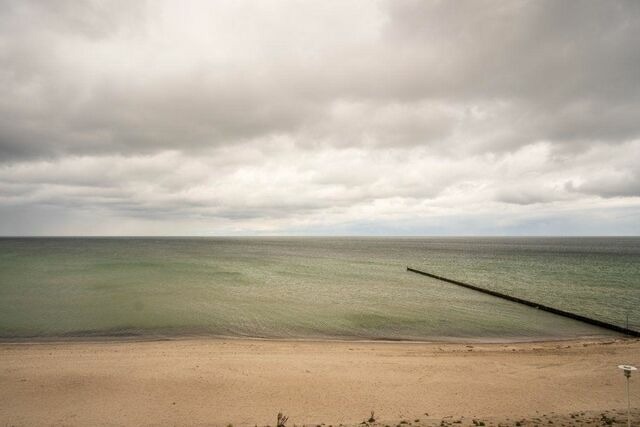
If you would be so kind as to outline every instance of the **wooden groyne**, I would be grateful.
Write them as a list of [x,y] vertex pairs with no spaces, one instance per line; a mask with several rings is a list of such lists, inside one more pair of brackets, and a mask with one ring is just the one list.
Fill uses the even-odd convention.
[[422,275],[453,284],[490,295],[510,301],[518,303],[548,312],[607,329],[634,337],[640,337],[640,331],[630,329],[606,322],[581,315],[569,312],[538,303],[515,297],[505,294],[458,281],[408,267],[407,268],[408,271]]

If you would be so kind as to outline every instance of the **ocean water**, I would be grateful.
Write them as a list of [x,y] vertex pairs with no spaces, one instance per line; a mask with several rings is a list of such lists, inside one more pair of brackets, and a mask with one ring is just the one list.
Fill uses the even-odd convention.
[[614,336],[612,332],[405,271],[406,265],[624,326],[640,330],[640,238],[343,238],[0,238],[0,339],[138,336],[149,337],[213,336],[303,339],[368,339],[498,341]]

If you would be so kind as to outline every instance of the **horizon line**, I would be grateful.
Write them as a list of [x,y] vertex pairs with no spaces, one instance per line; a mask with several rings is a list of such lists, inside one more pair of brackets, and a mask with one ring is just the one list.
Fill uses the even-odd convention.
[[0,239],[11,238],[629,238],[640,237],[640,235],[614,235],[563,235],[559,234],[553,235],[518,234],[504,235],[461,234],[431,235],[386,235],[364,234],[343,234],[339,235],[323,234],[276,234],[270,235],[266,234],[248,235],[234,234],[224,235],[219,235],[0,235]]

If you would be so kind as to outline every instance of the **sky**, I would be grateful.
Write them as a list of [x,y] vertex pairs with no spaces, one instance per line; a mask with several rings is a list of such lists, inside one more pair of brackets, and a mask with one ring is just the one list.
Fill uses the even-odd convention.
[[640,235],[640,1],[367,0],[279,1],[56,1],[0,0],[0,235]]

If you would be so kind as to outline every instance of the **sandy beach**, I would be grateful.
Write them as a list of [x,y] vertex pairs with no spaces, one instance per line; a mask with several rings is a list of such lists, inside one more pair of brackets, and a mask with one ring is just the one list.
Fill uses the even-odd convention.
[[[621,363],[640,363],[640,340],[575,341],[505,344],[469,344],[370,342],[307,342],[196,339],[168,341],[150,341],[31,343],[0,343],[0,425],[273,425],[278,410],[290,417],[289,424],[357,424],[369,418],[372,410],[377,423],[427,425],[460,421],[457,425],[473,425],[473,420],[486,420],[487,425],[502,422],[509,424],[523,418],[535,423],[538,417],[555,417],[556,421],[574,421],[583,417],[602,418],[601,412],[607,410],[618,420],[617,410],[626,409],[624,376],[615,366]],[[640,400],[640,376],[631,381],[632,406],[638,407]]]

